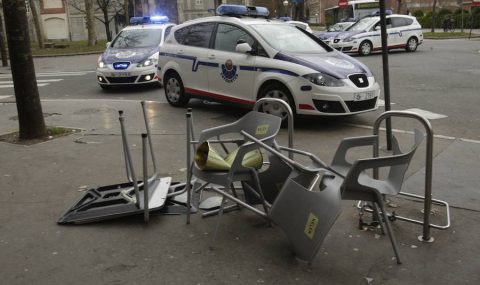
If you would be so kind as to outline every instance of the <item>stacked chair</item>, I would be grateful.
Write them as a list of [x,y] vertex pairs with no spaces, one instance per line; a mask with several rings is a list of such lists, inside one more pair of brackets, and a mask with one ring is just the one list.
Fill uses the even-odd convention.
[[[395,138],[393,138],[393,154],[388,156],[359,159],[349,163],[346,158],[347,151],[353,147],[369,145],[378,146],[378,135],[345,139],[340,143],[330,167],[311,153],[286,147],[279,146],[275,140],[281,126],[281,118],[252,110],[236,122],[202,131],[198,141],[190,140],[187,147],[196,146],[195,160],[190,161],[186,184],[191,186],[191,181],[194,177],[203,182],[192,191],[199,191],[208,188],[222,196],[214,238],[218,231],[220,219],[224,211],[226,198],[234,202],[233,207],[243,207],[279,226],[287,235],[298,258],[311,263],[314,259],[324,239],[341,211],[341,200],[362,200],[372,203],[379,220],[385,223],[398,263],[400,260],[395,240],[383,202],[385,195],[395,195],[399,193],[405,173],[414,154],[424,135],[420,131],[415,131],[415,144],[408,152],[402,153]],[[366,169],[389,167],[387,178],[383,180],[370,178]],[[235,182],[241,182],[245,200],[240,198],[234,185]],[[307,163],[300,163],[288,157],[290,153],[306,158]],[[226,145],[233,145],[236,149],[229,149]],[[261,211],[254,204],[262,204]],[[263,161],[266,156],[268,162]],[[220,150],[226,154],[221,155]]]

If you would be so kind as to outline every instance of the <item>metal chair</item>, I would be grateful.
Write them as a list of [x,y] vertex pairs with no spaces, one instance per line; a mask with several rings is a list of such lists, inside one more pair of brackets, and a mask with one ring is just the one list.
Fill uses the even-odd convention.
[[[194,192],[209,186],[209,188],[222,196],[222,200],[218,212],[219,219],[223,213],[226,198],[235,202],[237,206],[242,206],[267,219],[269,204],[265,200],[259,180],[257,168],[244,165],[244,158],[259,150],[260,146],[242,134],[244,132],[261,142],[269,146],[273,145],[275,137],[280,129],[281,121],[279,117],[263,113],[252,111],[237,121],[229,124],[204,130],[200,133],[198,142],[192,143],[200,146],[205,143],[207,143],[212,146],[216,145],[224,149],[226,153],[230,153],[230,165],[229,169],[222,168],[218,169],[213,165],[212,167],[199,166],[197,162],[192,161],[190,167],[191,174],[187,175],[187,180],[192,179],[192,175],[204,182],[201,186],[194,190]],[[241,181],[244,186],[244,192],[249,191],[252,195],[260,200],[263,206],[263,212],[243,201],[238,197],[233,183]],[[234,158],[231,154],[233,152],[226,147],[227,144],[234,144],[236,148]],[[219,222],[216,223],[215,237],[218,230]],[[187,184],[192,182],[188,180]]]
[[[393,136],[392,141],[393,154],[389,156],[360,159],[351,162],[347,161],[346,155],[348,150],[355,147],[364,146],[378,146],[378,135],[349,138],[343,140],[340,144],[335,154],[329,169],[339,175],[331,176],[323,176],[321,188],[325,190],[332,189],[340,189],[342,200],[359,200],[371,202],[374,210],[380,223],[384,222],[396,257],[397,263],[401,263],[397,248],[395,237],[394,237],[384,204],[384,195],[397,195],[400,191],[406,171],[415,152],[424,137],[425,134],[415,129],[415,134],[414,145],[408,152],[402,153],[399,147],[398,142]],[[383,180],[372,179],[366,172],[367,169],[377,169],[382,167],[387,167],[389,168],[387,177]]]

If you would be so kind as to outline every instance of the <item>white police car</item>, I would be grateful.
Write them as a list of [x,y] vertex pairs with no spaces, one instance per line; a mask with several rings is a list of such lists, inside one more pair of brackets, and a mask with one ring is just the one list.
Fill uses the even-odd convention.
[[[329,44],[337,50],[348,53],[358,53],[361,55],[367,55],[374,51],[382,50],[380,24],[380,17],[376,16],[374,17],[367,17],[362,19],[350,27],[344,32],[337,34],[333,40],[329,38]],[[386,20],[388,37],[387,40],[388,49],[404,49],[409,52],[414,52],[423,41],[423,34],[422,29],[415,17],[404,15],[393,14],[387,16]]]
[[[340,115],[355,114],[375,110],[380,91],[379,87],[369,69],[357,60],[335,50],[321,41],[313,35],[283,22],[266,19],[269,12],[265,7],[249,7],[237,5],[220,5],[217,10],[218,16],[193,20],[174,27],[161,48],[159,55],[158,80],[164,83],[166,100],[173,106],[185,106],[192,97],[215,101],[228,102],[246,106],[251,108],[259,98],[266,97],[279,98],[288,102],[296,114],[319,115]],[[286,110],[278,104],[270,104],[261,106],[264,112],[286,117]]]
[[102,88],[106,89],[114,85],[141,84],[158,84],[158,80],[156,76],[157,64],[159,47],[167,36],[174,24],[168,23],[168,17],[162,16],[152,17],[133,17],[129,20],[131,25],[123,29],[115,38],[111,43],[107,43],[107,50],[99,57],[96,71],[97,81]]

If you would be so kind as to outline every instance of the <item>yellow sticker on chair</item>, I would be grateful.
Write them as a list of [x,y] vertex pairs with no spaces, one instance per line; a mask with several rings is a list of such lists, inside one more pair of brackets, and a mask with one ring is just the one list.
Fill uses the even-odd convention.
[[255,134],[258,135],[263,135],[267,133],[269,126],[270,125],[265,124],[263,125],[259,125],[257,126]]
[[314,237],[316,229],[318,222],[318,218],[312,213],[310,213],[306,223],[304,232],[311,240]]

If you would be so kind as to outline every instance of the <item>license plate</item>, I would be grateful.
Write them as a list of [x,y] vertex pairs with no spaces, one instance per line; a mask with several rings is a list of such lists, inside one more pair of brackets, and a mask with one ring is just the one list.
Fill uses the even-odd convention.
[[111,76],[112,77],[130,77],[131,75],[131,73],[129,72],[114,72],[116,73],[112,73]]
[[372,99],[375,97],[375,92],[373,91],[366,91],[368,92],[364,92],[354,93],[353,96],[353,101],[361,101],[365,100]]

